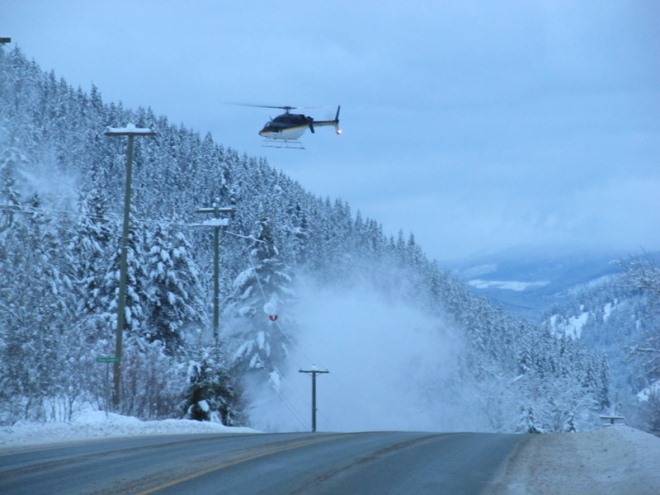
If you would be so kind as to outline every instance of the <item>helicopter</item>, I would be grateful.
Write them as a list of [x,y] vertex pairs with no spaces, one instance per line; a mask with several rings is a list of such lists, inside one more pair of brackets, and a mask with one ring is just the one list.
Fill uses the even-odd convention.
[[337,135],[342,134],[342,130],[339,127],[339,115],[341,106],[338,106],[334,120],[315,120],[311,117],[303,114],[290,113],[298,107],[288,106],[277,106],[253,105],[264,108],[276,108],[284,110],[285,113],[273,118],[266,123],[261,131],[259,131],[259,135],[265,138],[267,143],[265,146],[304,149],[301,142],[298,140],[308,128],[314,134],[317,127],[334,126]]

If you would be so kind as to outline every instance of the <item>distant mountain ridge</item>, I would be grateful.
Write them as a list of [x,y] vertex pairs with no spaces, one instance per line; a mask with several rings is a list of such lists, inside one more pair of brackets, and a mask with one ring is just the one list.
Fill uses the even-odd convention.
[[622,272],[622,267],[618,262],[627,256],[622,252],[598,252],[557,250],[533,248],[515,248],[460,262],[453,266],[459,278],[465,281],[473,292],[488,299],[506,311],[520,315],[533,321],[539,321],[545,312],[554,305],[569,300],[576,290]]

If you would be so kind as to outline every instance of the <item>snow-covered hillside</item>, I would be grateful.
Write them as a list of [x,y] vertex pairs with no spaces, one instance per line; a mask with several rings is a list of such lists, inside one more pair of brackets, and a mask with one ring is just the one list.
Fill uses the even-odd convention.
[[[144,108],[131,110],[114,103],[104,103],[97,87],[87,93],[44,71],[17,50],[0,52],[0,99],[0,307],[0,424],[11,425],[24,421],[70,421],[83,403],[143,419],[220,419],[226,424],[256,424],[272,430],[288,428],[291,418],[307,414],[308,383],[296,384],[299,369],[312,363],[332,368],[329,377],[336,410],[355,403],[353,420],[390,427],[423,425],[428,428],[512,431],[532,427],[546,431],[587,430],[596,426],[598,414],[611,403],[605,363],[579,340],[559,339],[549,330],[500,309],[472,291],[454,275],[426,257],[411,235],[386,236],[379,222],[363,217],[343,201],[317,198],[263,160],[242,155]],[[125,310],[119,319],[121,240],[126,141],[105,135],[107,127],[123,127],[130,123],[153,130],[157,135],[139,139],[134,150],[133,198],[126,247]],[[199,207],[230,205],[235,212],[222,229],[217,300],[214,291],[214,229],[200,228]],[[532,273],[528,278],[499,277],[493,280],[525,282],[525,292],[550,288],[544,273]],[[120,360],[115,385],[108,362]],[[218,315],[221,323],[216,341],[211,323]],[[221,315],[215,314],[214,299],[220,303]]]
[[[658,395],[653,393],[657,379],[657,352],[654,345],[645,345],[646,341],[660,334],[658,316],[642,287],[633,286],[626,278],[626,266],[631,263],[631,255],[624,253],[578,253],[532,248],[522,248],[464,262],[457,268],[472,290],[510,311],[540,322],[556,338],[577,341],[606,359],[612,402],[609,407],[617,409],[638,426],[645,428],[657,428],[660,410],[657,405]],[[656,253],[644,253],[641,258],[656,264],[660,256]]]

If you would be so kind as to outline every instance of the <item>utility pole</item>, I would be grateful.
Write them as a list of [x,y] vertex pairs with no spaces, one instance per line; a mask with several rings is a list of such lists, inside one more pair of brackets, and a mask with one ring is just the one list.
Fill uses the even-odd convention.
[[312,374],[312,432],[316,432],[316,410],[317,412],[316,403],[316,374],[326,374],[330,372],[327,370],[322,370],[318,369],[314,366],[312,370],[299,370],[300,373]]
[[156,133],[147,128],[138,128],[133,124],[129,123],[125,128],[108,128],[104,135],[109,136],[128,136],[125,194],[124,203],[123,231],[121,241],[120,268],[120,280],[116,335],[116,341],[114,361],[114,386],[113,403],[115,410],[119,411],[121,396],[121,363],[123,343],[123,334],[125,323],[125,308],[127,288],[127,259],[130,218],[131,189],[134,142],[135,136],[155,136]]
[[220,313],[219,302],[220,295],[219,286],[219,256],[220,228],[228,226],[229,218],[221,218],[221,215],[230,215],[234,214],[236,210],[230,207],[219,207],[216,201],[210,208],[198,208],[194,213],[200,213],[213,214],[213,218],[197,225],[201,226],[214,228],[214,292],[213,334],[216,351],[219,351],[219,317]]

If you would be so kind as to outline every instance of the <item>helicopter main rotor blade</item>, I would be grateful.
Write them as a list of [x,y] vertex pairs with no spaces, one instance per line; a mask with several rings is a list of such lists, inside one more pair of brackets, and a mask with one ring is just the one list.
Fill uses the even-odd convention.
[[281,109],[288,113],[289,111],[299,109],[309,109],[320,108],[316,106],[300,106],[278,105],[265,105],[261,104],[241,103],[233,103],[233,105],[249,107],[264,108],[277,109]]
[[281,109],[287,111],[295,109],[299,108],[297,107],[285,105],[283,106],[273,105],[263,105],[259,104],[241,103],[235,103],[234,105],[249,107],[264,108],[277,109]]

